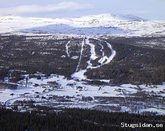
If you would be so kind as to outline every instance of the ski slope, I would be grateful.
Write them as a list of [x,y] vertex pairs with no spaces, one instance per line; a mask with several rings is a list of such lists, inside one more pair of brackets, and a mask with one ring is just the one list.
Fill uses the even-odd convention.
[[[88,69],[94,69],[99,68],[104,65],[109,64],[114,58],[116,54],[116,51],[112,48],[111,44],[105,41],[105,44],[106,42],[108,49],[109,47],[109,54],[110,54],[109,56],[105,55],[105,52],[104,54],[103,49],[100,50],[102,54],[102,55],[101,59],[100,57],[97,63],[101,63],[100,64],[93,66],[91,61],[95,60],[99,57],[96,54],[95,48],[95,44],[94,43],[90,43],[90,42],[89,38],[85,38],[84,40],[83,38],[81,49],[79,60],[75,73],[72,74],[72,78],[80,80],[87,80],[87,76],[86,78],[85,73],[86,73]],[[83,54],[83,49],[85,44],[89,46],[90,48],[90,57],[88,61],[87,62],[87,67],[84,69],[80,69],[80,66]],[[103,45],[102,48],[104,48]]]

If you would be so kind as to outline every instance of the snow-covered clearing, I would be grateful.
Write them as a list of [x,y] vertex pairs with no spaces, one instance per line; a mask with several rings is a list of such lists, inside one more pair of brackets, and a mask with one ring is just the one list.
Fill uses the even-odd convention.
[[[65,99],[70,98],[71,102],[70,104],[66,102],[60,102],[59,106],[70,107],[95,108],[93,107],[98,106],[110,106],[109,102],[102,104],[104,103],[98,103],[99,101],[94,97],[109,98],[123,98],[123,100],[128,97],[135,97],[136,95],[139,91],[144,92],[146,92],[146,94],[153,94],[158,95],[163,97],[164,95],[165,85],[148,86],[142,85],[136,86],[138,85],[124,84],[119,86],[99,85],[91,85],[84,81],[79,81],[72,79],[68,79],[62,76],[52,74],[50,77],[42,79],[32,78],[31,77],[28,81],[28,86],[26,89],[24,85],[25,83],[25,79],[19,82],[23,84],[18,89],[14,90],[6,89],[0,90],[0,99],[1,103],[8,107],[18,100],[22,101],[25,100],[33,100],[42,104],[42,100],[44,102],[46,99],[48,103],[57,103],[59,102],[55,99],[48,100],[53,96],[62,97]],[[150,105],[148,108],[146,104],[145,108],[139,109],[140,112],[149,111],[153,112],[157,112],[161,114],[165,114],[165,107],[163,106],[159,106],[160,110],[154,105],[151,107]],[[122,106],[121,104],[121,111],[129,111],[129,107],[126,106],[128,105]],[[92,101],[83,102],[83,97],[85,98],[89,97]],[[52,87],[51,82],[55,82],[57,86]]]

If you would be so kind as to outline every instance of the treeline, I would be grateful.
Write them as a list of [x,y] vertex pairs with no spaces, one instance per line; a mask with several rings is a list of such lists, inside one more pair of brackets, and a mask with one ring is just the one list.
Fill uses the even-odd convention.
[[154,124],[158,123],[161,124],[165,124],[165,116],[151,116],[139,115],[124,113],[112,113],[93,110],[73,109],[66,109],[60,112],[53,112],[41,111],[43,112],[38,111],[34,111],[30,113],[25,112],[27,113],[14,112],[10,110],[1,109],[0,112],[0,130],[3,131],[122,131],[120,130],[126,131],[130,131],[134,130],[139,131],[143,130],[148,131],[156,130],[157,131],[161,130],[164,131],[165,129],[165,128],[134,128],[121,128],[121,122],[130,123],[128,124],[139,123],[144,123]]

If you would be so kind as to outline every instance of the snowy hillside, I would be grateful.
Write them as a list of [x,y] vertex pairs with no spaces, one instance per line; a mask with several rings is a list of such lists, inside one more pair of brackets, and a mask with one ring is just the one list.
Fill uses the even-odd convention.
[[144,20],[138,17],[127,15],[128,16],[123,16],[107,14],[103,14],[99,15],[85,16],[78,18],[71,18],[61,19],[55,18],[57,19],[43,18],[19,17],[17,16],[4,16],[0,17],[0,33],[19,32],[41,33],[55,33],[68,34],[89,35],[135,35],[139,36],[144,35],[164,35],[165,33],[165,22],[159,21],[150,21]]

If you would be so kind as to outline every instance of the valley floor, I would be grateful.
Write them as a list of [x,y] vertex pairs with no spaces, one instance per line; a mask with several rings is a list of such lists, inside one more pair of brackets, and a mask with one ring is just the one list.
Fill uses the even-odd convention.
[[[165,84],[163,83],[165,80],[165,59],[164,61],[165,51],[161,48],[152,46],[152,48],[147,45],[141,45],[133,42],[135,38],[88,38],[84,37],[74,38],[68,38],[66,37],[58,39],[54,36],[23,36],[9,35],[9,36],[0,36],[0,59],[1,63],[0,68],[0,76],[1,80],[0,87],[0,99],[1,107],[9,108],[18,111],[23,112],[35,110],[38,105],[52,108],[55,110],[62,110],[66,108],[78,108],[99,110],[115,112],[124,112],[146,114],[154,114],[165,115]],[[153,38],[139,38],[143,43],[147,43],[147,41],[152,41]],[[164,38],[154,38],[158,41]]]

